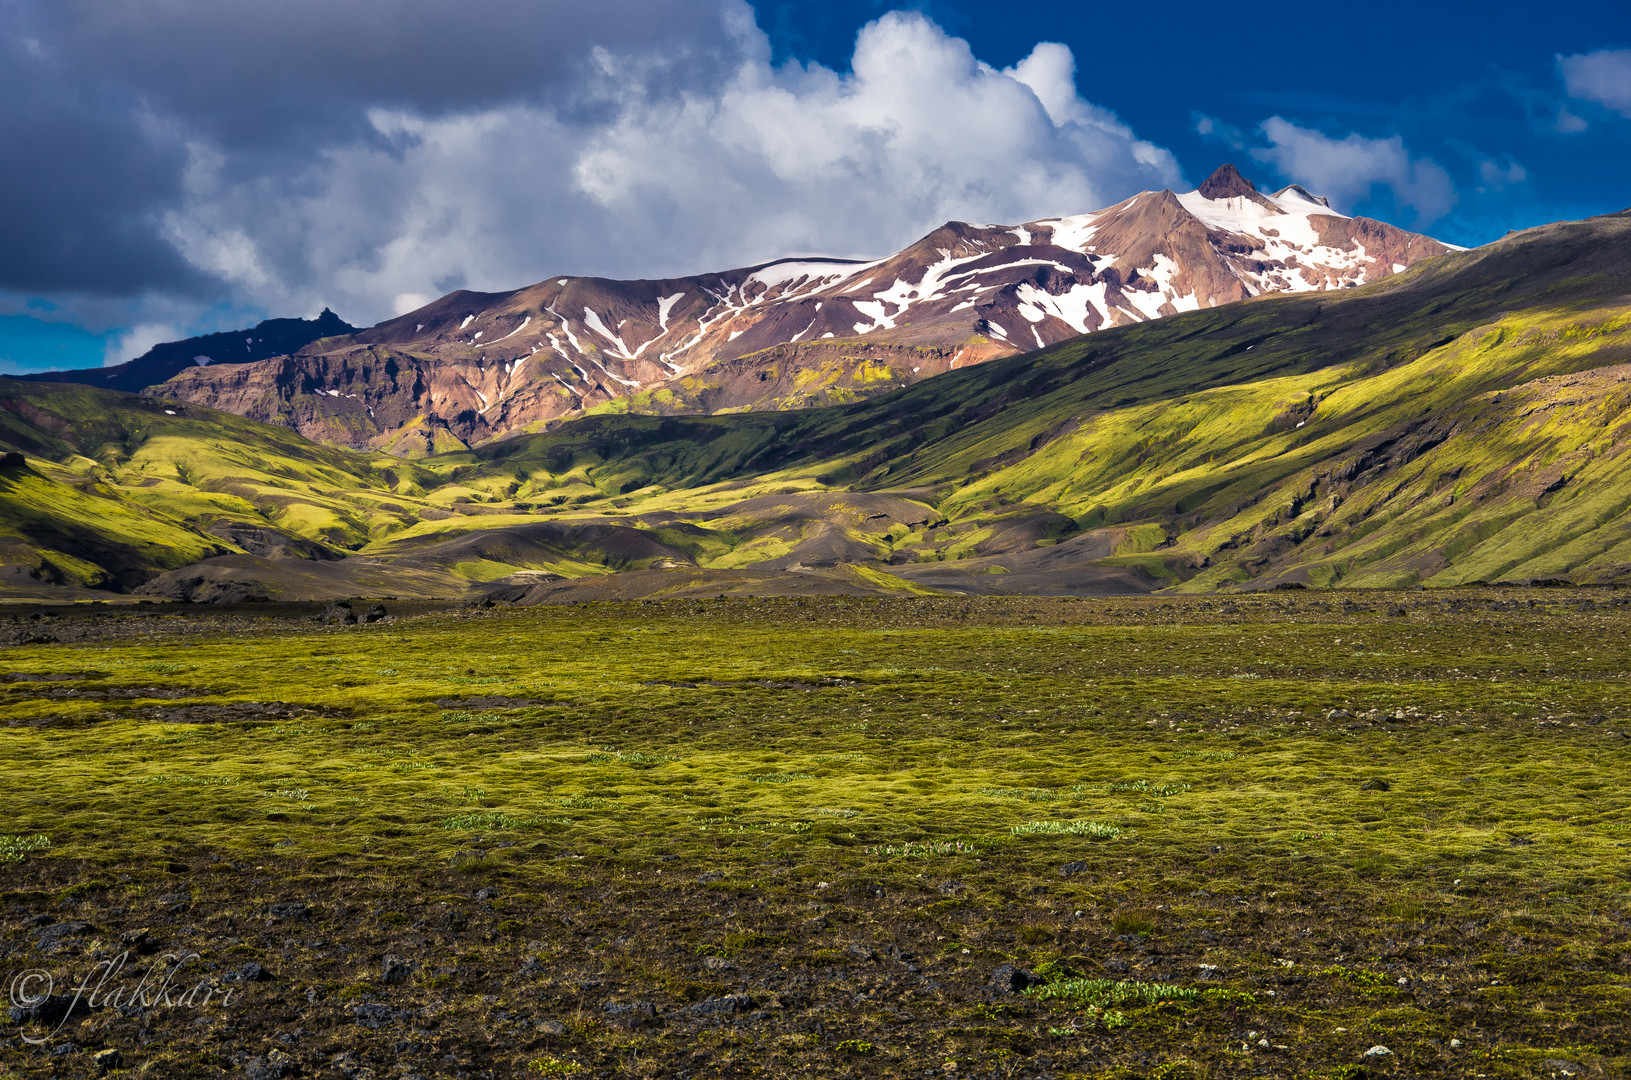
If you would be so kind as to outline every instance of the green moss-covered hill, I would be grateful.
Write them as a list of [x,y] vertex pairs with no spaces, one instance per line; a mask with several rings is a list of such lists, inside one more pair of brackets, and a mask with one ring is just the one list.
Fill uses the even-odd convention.
[[1324,585],[1398,587],[1506,580],[1619,581],[1631,566],[1626,406],[1631,400],[1631,213],[1533,229],[1484,248],[1430,259],[1398,277],[1350,292],[1260,299],[1104,333],[932,379],[866,403],[789,412],[685,417],[593,416],[560,429],[411,463],[317,446],[288,431],[188,405],[52,385],[0,382],[0,441],[25,459],[0,468],[0,552],[8,595],[51,594],[66,588],[135,589],[201,599],[238,596],[445,595],[496,582],[538,599],[696,591],[1077,592]]

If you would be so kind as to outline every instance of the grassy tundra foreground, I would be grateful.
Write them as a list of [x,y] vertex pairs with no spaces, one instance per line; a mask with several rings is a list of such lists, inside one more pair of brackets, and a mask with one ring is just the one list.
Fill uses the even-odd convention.
[[68,643],[17,645],[0,661],[0,776],[5,802],[0,940],[4,974],[44,968],[62,995],[100,960],[129,953],[126,984],[170,953],[197,953],[181,983],[232,991],[230,1002],[97,1006],[63,1020],[16,1011],[0,1051],[0,1076],[583,1076],[1289,1077],[1626,1075],[1631,1068],[1630,687],[1631,602],[1614,590],[1475,591],[1108,600],[965,599],[704,601],[402,615],[370,626],[323,626],[285,612],[174,614],[166,607],[34,621]]

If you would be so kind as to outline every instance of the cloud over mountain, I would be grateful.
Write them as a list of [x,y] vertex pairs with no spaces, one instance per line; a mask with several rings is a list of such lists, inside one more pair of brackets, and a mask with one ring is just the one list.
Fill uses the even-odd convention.
[[[1252,136],[1212,116],[1196,112],[1193,117],[1198,135],[1249,152],[1254,159],[1269,165],[1281,175],[1328,196],[1334,205],[1350,211],[1380,187],[1388,190],[1397,206],[1413,212],[1415,226],[1422,227],[1442,218],[1457,202],[1457,190],[1448,172],[1434,160],[1413,154],[1400,135],[1377,139],[1352,132],[1338,138],[1316,128],[1302,126],[1276,114],[1263,121]],[[1526,175],[1521,165],[1511,162],[1511,168],[1495,174],[1489,170],[1502,168],[1492,161],[1482,164],[1480,176],[1488,184],[1519,182]]]
[[1028,219],[1104,205],[1133,191],[1179,183],[1176,161],[1076,91],[1071,51],[1045,42],[1013,68],[997,70],[922,15],[890,13],[861,29],[849,72],[793,62],[774,66],[765,35],[739,0],[607,0],[597,5],[491,0],[453,7],[424,0],[372,0],[339,6],[301,0],[264,10],[192,0],[143,0],[123,5],[25,0],[0,8],[1,87],[31,104],[0,119],[0,134],[35,165],[0,179],[0,196],[22,211],[5,224],[7,248],[24,254],[1,272],[0,287],[14,293],[143,297],[171,318],[178,296],[297,313],[329,303],[353,319],[373,321],[451,287],[508,288],[552,272],[653,276],[762,260],[798,250],[870,255],[891,250],[949,217]]

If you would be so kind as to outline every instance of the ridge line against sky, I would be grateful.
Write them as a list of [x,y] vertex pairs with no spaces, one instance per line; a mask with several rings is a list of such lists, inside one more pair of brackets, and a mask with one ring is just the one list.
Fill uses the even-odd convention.
[[1301,183],[1336,205],[1461,244],[1483,243],[1512,229],[1631,206],[1622,175],[1631,133],[1631,12],[1612,4],[1371,4],[1363,15],[1316,9],[1221,21],[1209,5],[1179,6],[1156,25],[1144,13],[1041,0],[1029,5],[939,0],[903,6],[864,0],[597,0],[476,0],[457,6],[433,0],[291,0],[269,7],[187,0],[0,0],[0,137],[13,151],[0,179],[0,374],[124,361],[154,343],[332,307],[352,323],[370,324],[455,288],[510,289],[556,274],[654,278],[725,269],[801,252],[873,257],[900,249],[946,219],[1015,222],[1100,208],[1144,188],[1190,188],[1225,159],[1265,184]]

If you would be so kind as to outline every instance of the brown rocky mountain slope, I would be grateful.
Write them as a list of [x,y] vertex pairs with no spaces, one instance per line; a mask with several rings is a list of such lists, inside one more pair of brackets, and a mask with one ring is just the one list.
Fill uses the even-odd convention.
[[288,426],[317,441],[413,457],[473,445],[595,409],[680,413],[800,407],[855,399],[994,358],[1038,349],[1080,334],[1273,293],[1342,289],[1387,277],[1449,246],[1377,221],[1343,216],[1298,186],[1265,195],[1227,164],[1192,193],[1145,192],[1098,212],[1008,226],[950,222],[895,255],[873,262],[801,258],[690,278],[636,281],[559,277],[508,293],[454,292],[416,311],[344,337],[324,339],[285,357],[186,370],[162,386],[166,395]]

